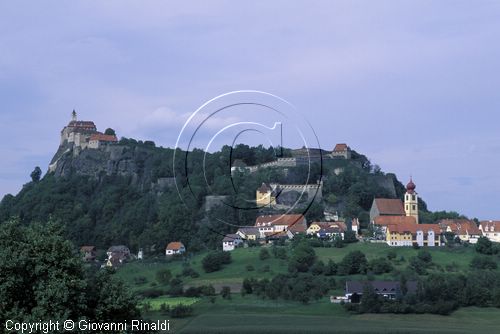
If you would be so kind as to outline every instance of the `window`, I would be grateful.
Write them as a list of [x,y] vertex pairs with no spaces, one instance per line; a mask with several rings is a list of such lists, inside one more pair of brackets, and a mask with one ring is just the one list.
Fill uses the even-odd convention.
[[415,195],[412,195],[412,200],[415,201],[416,197]]
[[416,210],[416,205],[413,205],[412,208],[414,210]]

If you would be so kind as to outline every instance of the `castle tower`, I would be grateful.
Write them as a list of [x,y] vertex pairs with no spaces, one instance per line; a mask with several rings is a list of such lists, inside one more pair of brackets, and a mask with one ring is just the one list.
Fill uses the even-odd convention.
[[75,110],[73,108],[72,115],[72,121],[77,121],[77,114]]
[[410,178],[410,180],[406,187],[407,191],[405,195],[405,208],[406,216],[410,216],[415,217],[417,224],[419,223],[418,202],[418,194],[415,192],[416,186],[413,182],[412,178]]

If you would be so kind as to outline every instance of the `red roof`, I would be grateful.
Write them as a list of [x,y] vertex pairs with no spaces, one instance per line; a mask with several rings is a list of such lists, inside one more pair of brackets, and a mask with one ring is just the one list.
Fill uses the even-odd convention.
[[440,234],[441,232],[440,227],[436,224],[426,224],[404,223],[400,223],[402,224],[389,225],[388,228],[390,232],[403,233],[407,233],[416,234],[418,230],[419,231],[427,232],[431,230],[436,234]]
[[288,226],[293,225],[297,223],[305,222],[304,215],[300,214],[284,214],[282,215],[269,215],[261,216],[257,217],[255,226],[266,226],[283,225]]
[[390,199],[376,198],[375,200],[374,198],[374,203],[377,207],[379,212],[379,215],[406,215],[402,201],[399,199]]
[[68,125],[70,127],[86,129],[95,130],[96,128],[94,122],[90,121],[70,121]]
[[336,152],[344,152],[348,150],[349,148],[347,144],[343,143],[339,143],[338,145],[337,143],[333,151]]
[[110,142],[117,142],[117,139],[115,135],[107,135],[100,133],[96,133],[98,134],[92,134],[90,138],[90,141],[95,141],[95,140],[99,141]]
[[484,232],[500,232],[500,221],[484,221],[480,222],[480,225]]
[[180,242],[171,242],[167,245],[166,249],[168,250],[172,250],[176,251],[182,248],[184,248],[184,245]]
[[375,225],[384,226],[393,225],[416,224],[416,220],[415,217],[409,216],[377,216],[379,217],[375,217],[374,222]]
[[451,232],[457,235],[465,235],[469,234],[476,235],[480,235],[481,232],[475,222],[470,220],[464,219],[442,219],[438,223],[444,233],[449,226]]
[[81,249],[82,252],[90,252],[95,251],[96,247],[95,249],[95,246],[82,246]]

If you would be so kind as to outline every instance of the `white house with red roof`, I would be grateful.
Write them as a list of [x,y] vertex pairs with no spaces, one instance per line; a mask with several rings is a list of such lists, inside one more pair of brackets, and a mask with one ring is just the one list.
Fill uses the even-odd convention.
[[167,255],[165,256],[179,255],[185,253],[186,249],[182,242],[174,241],[176,242],[171,242],[167,245],[165,254]]
[[265,215],[257,217],[255,227],[258,228],[261,238],[274,234],[277,234],[281,232],[286,232],[290,229],[292,229],[294,233],[301,233],[302,230],[304,234],[307,229],[307,224],[304,215],[300,214],[283,214],[279,215]]
[[480,222],[479,228],[484,236],[488,238],[490,241],[495,242],[500,242],[500,221],[496,221],[490,220],[488,221],[484,221]]

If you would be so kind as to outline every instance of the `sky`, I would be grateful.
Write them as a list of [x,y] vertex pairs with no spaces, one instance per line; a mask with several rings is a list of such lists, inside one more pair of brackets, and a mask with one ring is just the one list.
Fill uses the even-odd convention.
[[110,126],[121,136],[153,141],[165,147],[174,147],[180,130],[191,114],[211,98],[230,91],[246,89],[265,91],[286,99],[310,122],[323,149],[332,149],[336,143],[345,142],[357,151],[366,155],[386,172],[394,172],[405,184],[412,174],[418,191],[432,210],[452,210],[481,219],[500,219],[500,179],[497,171],[500,164],[500,95],[500,1],[473,1],[372,1],[121,1],[3,1],[0,5],[0,194],[18,193],[36,165],[45,171],[59,143],[59,131],[69,122],[71,110],[76,109],[80,119],[93,120],[101,131]]

